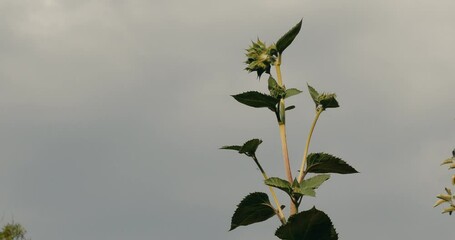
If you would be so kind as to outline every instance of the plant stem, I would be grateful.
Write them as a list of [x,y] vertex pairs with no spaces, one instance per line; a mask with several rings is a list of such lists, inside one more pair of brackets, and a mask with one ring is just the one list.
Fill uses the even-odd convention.
[[[283,225],[284,224],[286,223],[286,219],[283,212],[282,211],[281,206],[274,190],[270,185],[269,188],[269,189],[271,193],[278,211],[277,215]],[[266,179],[267,181],[268,177],[255,155],[252,156],[252,157],[262,174],[264,178],[265,181]]]
[[[290,165],[289,157],[288,152],[287,142],[285,121],[281,121],[283,122],[279,122],[280,139],[281,139],[282,152],[284,164],[285,171],[286,173],[287,179],[291,185],[293,181],[292,172]],[[277,81],[278,85],[282,87],[283,83],[281,71],[281,54],[279,54],[278,57],[277,61],[275,62],[275,66],[277,77]],[[290,207],[290,214],[292,215],[296,213],[297,213],[297,209],[296,204],[292,201],[291,200]],[[285,108],[284,99],[280,99],[280,106],[284,108]]]
[[299,184],[304,178],[306,173],[305,174],[304,169],[307,164],[307,159],[309,147],[313,132],[317,122],[320,115],[324,110],[322,107],[318,107],[320,108],[317,108],[315,117],[313,122],[307,139],[302,161],[299,175],[298,180]]

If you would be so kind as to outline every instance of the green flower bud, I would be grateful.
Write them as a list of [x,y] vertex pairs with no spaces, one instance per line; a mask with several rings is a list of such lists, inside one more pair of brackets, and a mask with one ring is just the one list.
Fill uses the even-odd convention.
[[257,72],[257,73],[259,79],[264,72],[269,74],[271,67],[276,62],[277,51],[275,45],[272,45],[267,47],[266,44],[258,39],[257,42],[252,42],[252,44],[246,51],[247,61],[245,62],[248,66],[244,69],[250,72]]

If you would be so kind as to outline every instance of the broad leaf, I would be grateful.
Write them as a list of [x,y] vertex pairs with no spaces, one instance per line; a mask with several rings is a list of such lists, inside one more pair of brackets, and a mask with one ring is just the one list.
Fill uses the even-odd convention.
[[255,153],[258,147],[262,142],[262,140],[258,139],[252,139],[243,144],[243,145],[239,151],[239,153],[248,155],[249,156],[255,155]]
[[301,28],[302,22],[303,20],[300,21],[300,22],[291,29],[285,34],[277,41],[276,46],[277,51],[281,54],[293,41],[298,34]]
[[289,88],[291,89],[287,89],[285,94],[285,98],[287,98],[301,93],[302,91],[299,90],[295,88]]
[[347,174],[358,173],[358,171],[341,159],[332,155],[325,153],[312,153],[308,155],[308,163],[307,167],[306,172],[315,173],[332,173]]
[[260,108],[266,107],[272,110],[276,109],[276,105],[279,101],[279,99],[277,99],[269,95],[268,95],[254,91],[250,91],[248,92],[247,92],[235,95],[232,95],[237,101],[251,107]]
[[248,156],[252,156],[256,154],[255,153],[258,147],[262,142],[262,140],[258,139],[252,139],[245,142],[241,147],[240,145],[236,145],[224,146],[219,149],[233,150],[237,151],[241,154],[244,154]]
[[308,179],[302,181],[300,184],[299,188],[294,188],[294,192],[304,195],[315,197],[315,189],[317,189],[323,182],[327,181],[330,177],[330,175],[326,174],[320,174],[322,175],[317,175]]
[[324,212],[320,211],[314,207],[311,209],[294,215],[290,217],[288,222],[284,225],[278,228],[275,234],[278,238],[285,240],[338,240],[338,235],[330,219]]
[[284,191],[285,192],[289,195],[293,194],[292,193],[292,189],[291,184],[287,181],[276,177],[273,177],[266,179],[264,182],[266,185],[274,187]]
[[256,192],[250,194],[243,199],[238,206],[232,218],[231,223],[230,231],[240,226],[244,226],[249,225],[255,223],[264,221],[275,215],[275,209],[272,207],[267,194],[260,192]]

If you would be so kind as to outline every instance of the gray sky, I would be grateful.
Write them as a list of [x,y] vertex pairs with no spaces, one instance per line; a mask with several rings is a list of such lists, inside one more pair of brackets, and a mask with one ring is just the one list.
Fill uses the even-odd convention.
[[[26,227],[31,238],[52,240],[103,239],[219,239],[223,240],[276,239],[273,234],[279,223],[276,218],[228,233],[231,215],[239,201],[251,191],[268,191],[252,162],[238,154],[217,150],[222,145],[237,144],[254,137],[263,139],[258,155],[269,175],[284,177],[278,132],[274,116],[266,110],[249,108],[234,101],[229,95],[249,90],[266,91],[266,81],[257,82],[254,75],[243,71],[244,49],[258,37],[271,44],[303,17],[302,31],[283,57],[283,75],[286,86],[305,90],[307,82],[322,91],[336,92],[341,108],[328,111],[320,117],[310,151],[325,151],[341,157],[362,173],[354,175],[335,175],[319,189],[317,198],[304,200],[303,209],[316,205],[331,217],[342,240],[361,240],[453,238],[454,217],[439,214],[441,209],[432,209],[436,195],[449,185],[450,173],[438,164],[450,155],[455,143],[455,70],[455,2],[450,0],[316,1],[276,1],[268,0],[238,1],[197,1],[37,0],[0,0],[0,201],[1,225],[13,219]],[[288,132],[291,161],[295,175],[300,162],[306,137],[313,115],[313,104],[306,91],[288,101],[298,107],[288,114]]]

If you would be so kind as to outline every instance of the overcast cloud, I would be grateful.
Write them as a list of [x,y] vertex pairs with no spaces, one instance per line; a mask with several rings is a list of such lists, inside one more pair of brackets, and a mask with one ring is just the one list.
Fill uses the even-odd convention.
[[[252,162],[238,154],[217,150],[222,145],[237,144],[254,137],[264,139],[258,154],[270,176],[284,176],[277,128],[273,115],[263,109],[251,109],[237,103],[229,96],[248,90],[266,91],[266,83],[243,71],[244,49],[258,37],[271,44],[303,17],[302,31],[283,56],[283,73],[286,86],[305,90],[307,82],[322,91],[336,92],[341,106],[322,115],[313,138],[311,152],[324,151],[340,156],[362,173],[354,175],[336,175],[318,190],[318,198],[304,200],[304,209],[315,205],[331,217],[342,240],[361,240],[453,238],[453,216],[441,215],[440,210],[432,208],[436,195],[449,185],[450,173],[439,163],[449,156],[455,144],[455,14],[455,1],[403,0],[364,1],[302,0],[283,1],[261,0],[246,1],[108,0],[0,0],[0,225],[14,220],[24,225],[33,240],[120,239],[198,240],[203,239],[239,240],[250,239],[277,239],[272,235],[279,223],[276,219],[228,232],[231,217],[236,205],[249,192],[267,190]],[[308,94],[304,92],[288,101],[298,107],[288,114],[288,133],[293,171],[298,168],[306,136],[313,114],[313,105]]]

